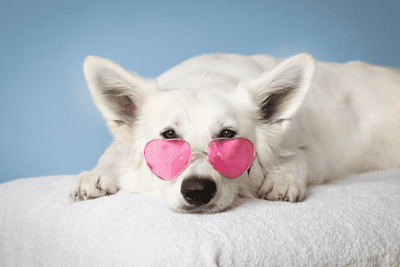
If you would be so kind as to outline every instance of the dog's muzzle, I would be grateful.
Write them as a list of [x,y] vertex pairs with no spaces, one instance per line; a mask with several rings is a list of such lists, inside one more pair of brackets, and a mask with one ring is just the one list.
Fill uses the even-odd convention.
[[181,187],[181,193],[187,203],[193,206],[201,206],[209,203],[216,193],[217,189],[216,183],[209,178],[204,178],[197,176],[191,176],[183,181]]

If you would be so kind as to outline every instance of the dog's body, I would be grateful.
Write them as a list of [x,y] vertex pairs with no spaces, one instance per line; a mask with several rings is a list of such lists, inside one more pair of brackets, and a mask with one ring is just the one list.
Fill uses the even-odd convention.
[[[133,73],[129,73],[114,63],[105,59],[90,57],[85,61],[84,71],[93,98],[115,137],[115,141],[106,151],[92,171],[80,174],[71,191],[71,197],[77,201],[115,193],[121,188],[133,192],[152,194],[161,194],[170,208],[179,212],[218,212],[231,207],[237,197],[256,197],[272,200],[296,202],[304,199],[306,185],[315,184],[361,172],[400,167],[400,71],[394,68],[377,66],[358,61],[343,64],[335,63],[315,62],[310,55],[302,54],[283,61],[265,55],[247,56],[220,53],[200,56],[188,60],[173,68],[154,80],[146,80]],[[164,138],[181,138],[188,142],[195,151],[205,151],[211,140],[229,134],[251,140],[255,146],[256,157],[251,168],[234,180],[225,179],[208,164],[206,156],[197,158],[173,181],[162,181],[152,173],[143,158],[144,147],[150,140]],[[215,184],[215,188],[207,201],[194,204],[190,202],[184,192],[188,189],[200,196],[208,193],[204,181]]]

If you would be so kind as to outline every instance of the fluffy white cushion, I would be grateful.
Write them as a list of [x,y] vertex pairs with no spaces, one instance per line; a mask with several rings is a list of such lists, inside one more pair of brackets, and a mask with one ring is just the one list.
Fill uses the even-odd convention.
[[115,195],[78,203],[72,202],[68,195],[71,186],[76,176],[52,176],[17,180],[0,185],[0,266],[190,266],[400,266],[400,171],[386,171],[355,176],[331,184],[312,187],[308,190],[308,197],[304,202],[295,204],[260,200],[241,200],[240,205],[229,211],[211,215],[181,214],[170,211],[161,199],[150,196],[120,192]]

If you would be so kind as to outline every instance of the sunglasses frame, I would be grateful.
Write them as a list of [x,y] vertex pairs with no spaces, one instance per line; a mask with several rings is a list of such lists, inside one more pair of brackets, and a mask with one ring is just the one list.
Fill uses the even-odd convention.
[[236,137],[238,138],[218,138],[211,140],[207,146],[207,150],[212,142],[218,140],[227,140],[240,139],[244,139],[250,142],[254,148],[254,152],[252,162],[250,165],[242,174],[235,178],[228,178],[222,175],[219,171],[215,169],[209,160],[208,153],[204,151],[193,151],[193,149],[190,143],[183,139],[154,139],[147,142],[144,148],[143,155],[144,157],[144,152],[146,148],[149,143],[156,140],[173,141],[182,141],[188,144],[190,148],[191,152],[191,155],[189,160],[185,167],[178,174],[172,178],[167,180],[162,178],[155,173],[153,172],[146,159],[145,160],[146,164],[152,173],[162,180],[164,181],[168,181],[175,180],[193,161],[197,159],[197,154],[204,153],[207,157],[207,163],[216,171],[222,176],[228,180],[232,180],[236,179],[251,168],[256,158],[256,150],[254,145],[252,141],[246,138],[240,137]]

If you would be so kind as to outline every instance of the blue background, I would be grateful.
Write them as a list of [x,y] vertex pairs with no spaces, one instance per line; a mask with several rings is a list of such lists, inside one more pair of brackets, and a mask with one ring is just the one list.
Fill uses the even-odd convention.
[[1,0],[0,8],[0,182],[29,177],[68,174],[77,174],[82,171],[92,169],[101,155],[112,140],[104,121],[92,102],[83,76],[82,65],[87,54],[109,58],[129,70],[149,78],[156,77],[164,71],[184,60],[196,55],[214,52],[228,52],[248,55],[264,53],[280,57],[286,57],[304,51],[311,53],[317,60],[343,62],[358,59],[376,64],[400,67],[399,1],[218,1],[54,1],[13,1]]

